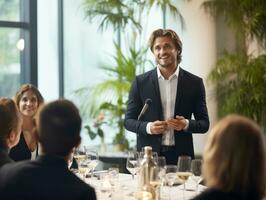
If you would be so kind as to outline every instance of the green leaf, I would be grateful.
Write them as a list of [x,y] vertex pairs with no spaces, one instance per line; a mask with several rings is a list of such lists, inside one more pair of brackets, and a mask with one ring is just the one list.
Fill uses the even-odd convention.
[[102,129],[100,128],[98,128],[97,133],[98,134],[100,138],[104,138],[104,133]]
[[83,128],[87,129],[90,139],[92,140],[96,138],[97,134],[91,130],[90,125],[89,127],[88,125]]

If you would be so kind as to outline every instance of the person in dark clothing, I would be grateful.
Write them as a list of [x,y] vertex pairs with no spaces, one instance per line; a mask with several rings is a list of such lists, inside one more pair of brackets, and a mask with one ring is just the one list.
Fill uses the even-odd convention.
[[14,146],[18,143],[21,130],[22,119],[21,118],[18,111],[16,106],[13,100],[8,98],[0,98],[0,167],[7,163],[13,162],[13,161],[8,155],[10,148]]
[[[209,127],[209,119],[206,102],[205,88],[202,78],[199,77],[183,69],[180,65],[182,54],[182,43],[178,35],[173,30],[167,29],[157,29],[151,34],[149,42],[150,48],[155,58],[157,66],[156,68],[137,76],[133,82],[130,90],[124,124],[126,129],[137,134],[137,150],[140,151],[145,146],[152,146],[153,151],[166,158],[167,164],[177,164],[178,156],[183,155],[194,157],[194,150],[192,133],[204,133],[208,131]],[[142,109],[149,101],[149,107],[143,115],[139,115]]]
[[57,100],[43,106],[38,113],[36,120],[37,124],[37,136],[42,150],[42,154],[32,161],[23,161],[7,164],[0,170],[0,199],[24,199],[31,200],[36,199],[49,200],[53,199],[78,200],[96,200],[96,195],[94,189],[85,183],[69,170],[67,163],[71,153],[81,142],[80,132],[81,128],[81,119],[78,110],[73,103],[67,100]]
[[220,121],[212,130],[209,135],[203,156],[204,161],[203,164],[203,176],[208,187],[208,189],[198,196],[192,200],[261,200],[265,197],[266,187],[266,159],[265,148],[261,128],[253,121],[245,117],[237,115],[229,115]]

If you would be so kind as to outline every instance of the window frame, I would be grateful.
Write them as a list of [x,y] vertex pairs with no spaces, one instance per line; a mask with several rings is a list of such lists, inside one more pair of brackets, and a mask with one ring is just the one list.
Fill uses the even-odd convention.
[[20,21],[16,21],[0,20],[0,28],[11,28],[20,29],[20,34],[21,38],[24,38],[25,42],[25,46],[24,50],[20,52],[20,64],[21,68],[20,79],[20,84],[29,83],[34,84],[36,87],[38,83],[37,76],[38,70],[37,45],[37,0],[25,0],[20,2]]

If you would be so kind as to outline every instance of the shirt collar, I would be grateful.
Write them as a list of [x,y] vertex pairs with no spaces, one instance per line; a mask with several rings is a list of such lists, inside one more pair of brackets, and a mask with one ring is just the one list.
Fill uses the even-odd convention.
[[[177,66],[176,71],[175,70],[174,74],[172,74],[169,78],[170,81],[173,77],[177,77],[178,79],[180,68],[181,67]],[[165,79],[161,73],[158,65],[157,67],[157,74],[159,80],[161,77],[164,81]]]

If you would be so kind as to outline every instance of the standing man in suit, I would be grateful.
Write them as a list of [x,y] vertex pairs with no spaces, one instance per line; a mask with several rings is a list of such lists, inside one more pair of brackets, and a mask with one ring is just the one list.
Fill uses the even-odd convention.
[[71,200],[96,200],[96,197],[94,189],[85,183],[69,170],[67,162],[73,149],[79,145],[81,140],[80,136],[81,120],[78,110],[73,103],[67,100],[57,100],[42,107],[37,117],[37,135],[44,154],[39,156],[33,161],[23,161],[11,164],[7,164],[2,167],[0,171],[0,199],[24,199],[31,200],[35,199],[52,200],[62,199]]
[[[202,79],[186,71],[179,66],[181,61],[182,45],[181,41],[178,36],[173,30],[167,29],[158,29],[151,34],[149,42],[150,48],[154,55],[157,64],[156,68],[136,77],[132,85],[129,97],[127,110],[125,116],[125,125],[126,129],[137,134],[137,148],[139,152],[143,146],[149,145],[160,155],[165,156],[167,164],[177,164],[178,155],[187,155],[194,158],[194,154],[192,133],[205,133],[209,128],[209,118],[206,104],[204,83]],[[151,100],[149,107],[143,115],[139,115],[147,99]],[[194,117],[192,120],[192,113]]]

